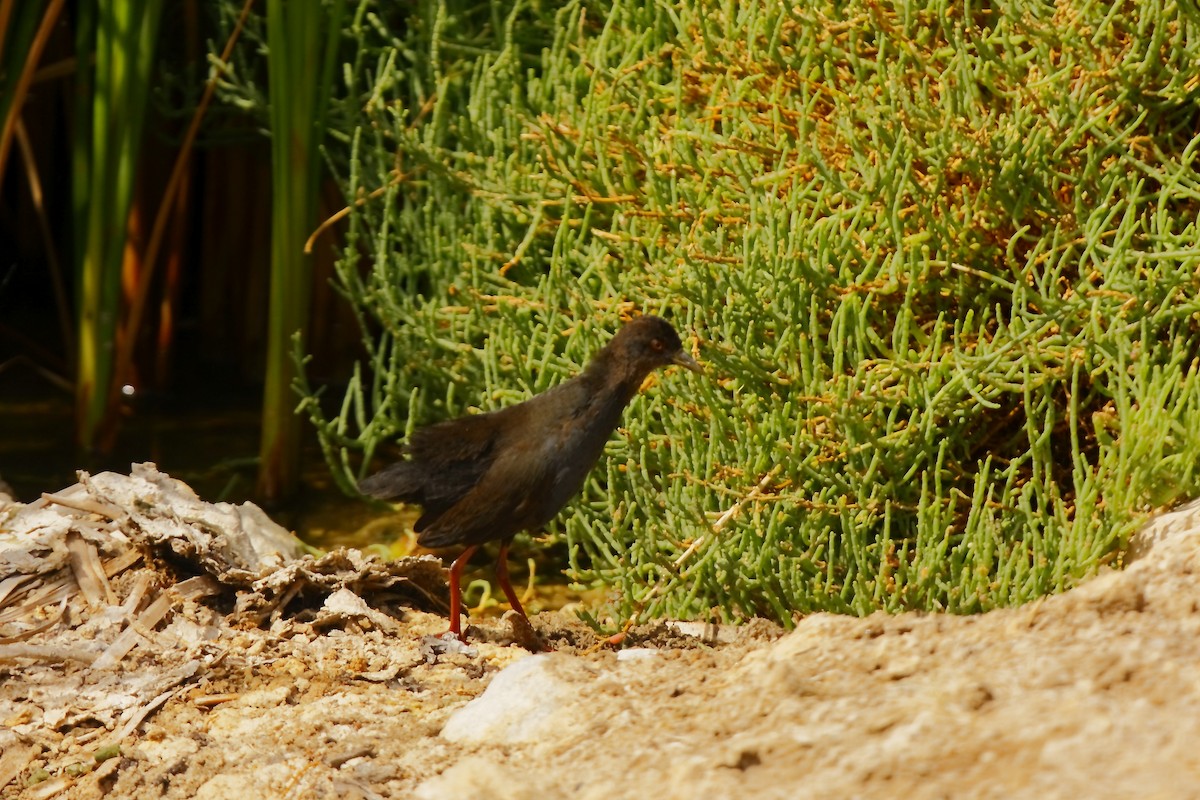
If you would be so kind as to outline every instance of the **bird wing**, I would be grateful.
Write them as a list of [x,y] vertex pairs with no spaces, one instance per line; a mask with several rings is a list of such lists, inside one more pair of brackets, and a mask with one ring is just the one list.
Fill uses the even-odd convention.
[[[424,512],[414,525],[415,531],[423,531],[464,497],[482,478],[494,461],[496,442],[502,432],[503,419],[497,419],[501,411],[449,420],[414,431],[404,449],[410,458],[387,469],[377,476],[380,486],[392,489],[400,484],[396,478],[405,477],[407,492],[392,491],[385,495],[420,504]],[[363,482],[370,489],[375,485]]]
[[554,478],[553,468],[545,453],[547,442],[514,438],[497,447],[496,456],[478,482],[460,500],[431,522],[419,537],[419,544],[430,547],[470,544],[511,537],[517,532],[545,523],[546,503]]
[[502,433],[503,419],[497,420],[497,413],[454,419],[420,429],[413,433],[402,451],[409,457],[391,465],[358,483],[360,491],[376,497],[420,504],[425,511],[414,527],[421,531],[457,502],[476,485],[491,465],[495,455],[495,443]]
[[414,460],[432,466],[437,466],[465,461],[487,461],[511,413],[511,407],[488,413],[465,416],[441,422],[416,430],[410,437],[405,449]]

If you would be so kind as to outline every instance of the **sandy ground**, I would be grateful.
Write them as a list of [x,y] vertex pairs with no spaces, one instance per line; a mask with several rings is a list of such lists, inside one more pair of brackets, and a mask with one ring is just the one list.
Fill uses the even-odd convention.
[[[603,642],[570,615],[546,612],[532,619],[546,651],[534,655],[516,644],[509,620],[483,620],[468,629],[469,647],[454,647],[437,638],[445,618],[344,591],[250,625],[228,594],[169,590],[176,576],[151,557],[112,576],[110,603],[88,605],[68,594],[43,605],[46,629],[33,635],[0,623],[0,796],[27,798],[417,797],[422,798],[826,798],[881,797],[1200,798],[1200,559],[1200,509],[1185,506],[1139,537],[1129,568],[1100,575],[1075,591],[1019,608],[970,617],[878,615],[863,619],[814,614],[786,634],[764,621],[725,630],[660,623],[636,629],[618,646]],[[135,591],[167,608],[154,627],[129,623]],[[138,644],[120,659],[97,659],[122,632],[133,630]],[[468,708],[501,675],[513,676],[505,696],[498,688]]]

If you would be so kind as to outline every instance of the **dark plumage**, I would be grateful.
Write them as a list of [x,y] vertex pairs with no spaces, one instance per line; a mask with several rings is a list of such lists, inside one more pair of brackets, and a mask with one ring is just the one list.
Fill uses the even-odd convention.
[[544,526],[577,493],[620,420],[621,414],[651,370],[674,364],[699,372],[699,365],[683,349],[678,333],[664,319],[645,315],[626,324],[579,375],[524,402],[489,413],[462,417],[415,431],[404,450],[410,456],[361,481],[360,490],[375,497],[422,505],[424,511],[414,526],[420,544],[427,547],[468,546],[451,567],[451,631],[461,637],[459,581],[462,568],[481,543],[502,539],[496,574],[511,607],[525,615],[507,577],[507,548],[516,533]]

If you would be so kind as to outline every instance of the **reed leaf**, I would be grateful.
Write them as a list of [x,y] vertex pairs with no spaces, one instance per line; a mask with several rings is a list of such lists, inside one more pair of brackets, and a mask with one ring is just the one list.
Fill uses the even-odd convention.
[[89,132],[75,137],[73,188],[78,253],[76,410],[77,434],[83,447],[90,449],[106,447],[115,433],[117,395],[113,377],[118,320],[121,313],[120,281],[125,254],[127,225],[148,98],[152,86],[154,56],[162,4],[148,0],[82,3],[78,20],[78,54],[94,53],[94,67],[88,68],[89,58],[80,57],[77,117],[80,131]]
[[332,86],[345,3],[340,0],[313,2],[294,0],[267,0],[268,74],[272,162],[271,282],[258,492],[268,502],[277,502],[294,492],[299,470],[300,429],[292,386],[297,376],[292,354],[292,337],[303,330],[307,319],[312,279],[311,257],[304,252],[304,245],[315,226],[316,197],[321,178],[320,148],[325,132],[324,121]]

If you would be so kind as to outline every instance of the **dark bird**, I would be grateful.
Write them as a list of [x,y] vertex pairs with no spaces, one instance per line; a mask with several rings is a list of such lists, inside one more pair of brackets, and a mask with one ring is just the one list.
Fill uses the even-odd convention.
[[656,316],[641,316],[626,324],[577,376],[522,403],[492,412],[449,420],[415,431],[403,450],[409,457],[361,481],[359,490],[374,497],[422,505],[423,513],[414,525],[420,545],[432,548],[465,545],[467,549],[454,561],[450,571],[450,630],[460,638],[460,577],[465,564],[484,541],[502,540],[495,571],[510,606],[524,617],[524,611],[510,583],[507,570],[507,550],[515,533],[542,527],[579,491],[626,408],[652,370],[674,364],[699,372],[699,364],[684,351],[679,336],[669,323]]

